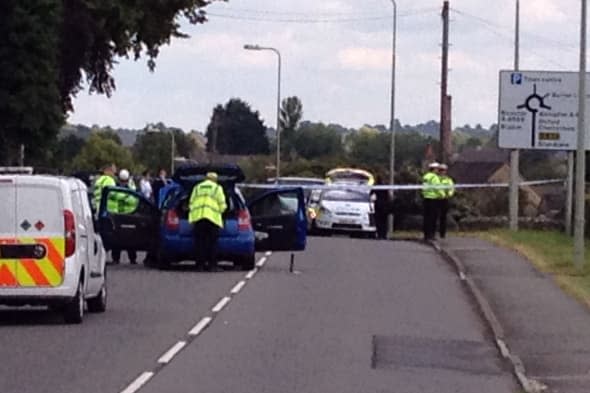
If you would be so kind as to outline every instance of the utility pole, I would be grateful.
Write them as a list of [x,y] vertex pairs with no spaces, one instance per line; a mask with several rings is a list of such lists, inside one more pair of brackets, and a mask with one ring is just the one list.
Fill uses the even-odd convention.
[[[509,226],[510,230],[517,231],[518,229],[519,203],[519,150],[516,149],[511,151],[510,156],[510,171],[509,194]],[[515,40],[514,69],[515,72],[519,71],[519,60],[520,38],[520,0],[516,0]]]
[[[392,187],[395,183],[395,136],[396,132],[395,113],[396,76],[396,45],[397,23],[397,4],[395,0],[392,0],[393,11],[392,30],[393,35],[392,40],[392,65],[391,88],[390,113],[390,128],[391,136],[390,155],[389,182]],[[388,232],[392,233],[394,229],[394,221],[395,217],[391,213],[388,220]],[[393,188],[390,192],[390,199],[394,200],[394,191]]]
[[586,159],[585,155],[586,113],[586,74],[587,62],[586,58],[587,12],[587,0],[581,0],[580,66],[579,75],[579,87],[578,98],[579,102],[578,115],[578,131],[575,176],[576,181],[575,192],[574,246],[574,263],[577,268],[582,268],[585,263],[585,191]]
[[448,70],[449,48],[449,0],[445,0],[443,4],[442,16],[443,24],[442,53],[442,65],[441,88],[441,99],[440,103],[441,107],[440,120],[440,154],[439,154],[441,162],[445,163],[448,161],[450,150],[451,135],[450,124],[450,98],[448,95]]

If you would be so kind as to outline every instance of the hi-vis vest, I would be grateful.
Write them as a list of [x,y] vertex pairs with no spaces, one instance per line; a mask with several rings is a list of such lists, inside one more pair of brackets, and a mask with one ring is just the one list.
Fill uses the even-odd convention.
[[194,223],[203,219],[207,219],[219,227],[223,229],[223,221],[222,214],[227,208],[225,196],[222,187],[216,183],[210,180],[205,180],[194,187],[191,196],[189,206],[190,210],[189,215],[189,222]]
[[439,195],[439,190],[435,187],[430,186],[436,186],[440,185],[440,177],[436,173],[429,171],[422,177],[424,189],[423,187],[422,191],[422,195],[424,199],[438,199]]
[[[116,187],[116,183],[114,179],[110,176],[106,175],[102,175],[96,180],[93,195],[93,202],[95,210],[98,211],[102,195],[102,191],[103,191],[105,187]],[[107,211],[116,211],[117,207],[116,203],[109,200],[107,204]]]
[[442,185],[448,186],[448,188],[440,189],[438,191],[439,195],[438,198],[441,199],[448,199],[454,196],[455,190],[454,186],[454,182],[452,178],[448,176],[440,176],[439,179],[439,184]]

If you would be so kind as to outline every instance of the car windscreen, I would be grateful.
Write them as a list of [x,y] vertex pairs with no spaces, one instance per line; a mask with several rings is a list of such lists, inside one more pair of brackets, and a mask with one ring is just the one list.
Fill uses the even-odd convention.
[[370,198],[369,194],[364,192],[345,190],[332,190],[323,192],[321,199],[325,201],[332,201],[355,202],[369,202]]

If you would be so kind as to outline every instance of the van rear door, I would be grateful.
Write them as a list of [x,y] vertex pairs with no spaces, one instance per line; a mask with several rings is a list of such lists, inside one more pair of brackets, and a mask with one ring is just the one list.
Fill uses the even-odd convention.
[[65,213],[61,190],[57,184],[44,184],[32,178],[22,177],[16,177],[16,241],[18,245],[13,251],[13,256],[16,260],[17,268],[16,267],[18,286],[23,287],[56,287],[61,285],[63,281],[65,260]]
[[10,248],[15,244],[16,232],[16,187],[14,177],[0,176],[0,208],[2,212],[2,217],[0,220],[0,288],[13,287],[17,286],[16,260],[10,258]]

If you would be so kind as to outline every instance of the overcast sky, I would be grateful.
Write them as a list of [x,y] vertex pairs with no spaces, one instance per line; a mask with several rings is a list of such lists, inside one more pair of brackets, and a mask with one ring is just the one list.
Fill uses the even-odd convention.
[[[270,52],[245,51],[241,48],[248,43],[276,47],[283,56],[282,97],[297,95],[302,99],[305,120],[340,123],[345,126],[358,128],[364,124],[388,124],[391,75],[392,4],[389,0],[231,0],[226,3],[215,3],[208,7],[209,23],[197,26],[183,25],[192,38],[174,40],[171,45],[163,48],[154,74],[148,71],[144,59],[138,62],[122,60],[116,69],[117,90],[112,98],[81,93],[75,101],[76,110],[68,120],[73,123],[108,125],[115,127],[143,128],[147,123],[162,121],[168,125],[203,131],[207,126],[214,106],[235,97],[244,99],[260,112],[266,125],[275,127],[276,111],[276,55]],[[514,0],[451,0],[451,40],[449,93],[453,96],[453,124],[457,125],[482,123],[486,127],[497,120],[498,70],[513,68]],[[398,9],[396,117],[404,124],[413,124],[439,118],[441,34],[441,0],[397,0]],[[580,0],[522,0],[521,70],[577,70],[578,62]]]

